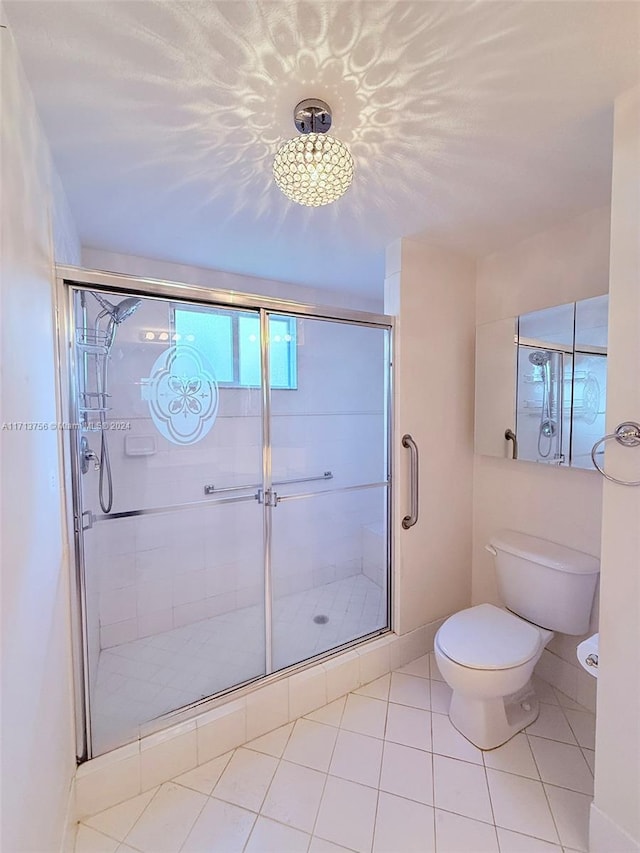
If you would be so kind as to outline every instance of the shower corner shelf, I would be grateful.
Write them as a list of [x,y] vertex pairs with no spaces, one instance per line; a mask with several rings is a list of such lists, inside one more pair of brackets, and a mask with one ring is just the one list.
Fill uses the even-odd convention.
[[81,391],[79,395],[81,399],[79,410],[80,414],[105,414],[112,408],[106,404],[111,395],[105,392],[93,391]]
[[109,350],[110,338],[107,332],[80,328],[76,330],[76,344],[81,351],[96,355],[108,355]]

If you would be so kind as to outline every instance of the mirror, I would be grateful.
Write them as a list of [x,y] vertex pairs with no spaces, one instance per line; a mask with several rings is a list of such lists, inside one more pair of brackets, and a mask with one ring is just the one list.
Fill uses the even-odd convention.
[[[606,433],[605,424],[606,406],[608,326],[608,295],[576,302],[575,326],[571,465],[592,470],[591,449],[594,443]],[[598,456],[604,456],[604,446],[600,445]]]
[[478,326],[476,345],[476,399],[475,448],[477,453],[502,457],[516,457],[521,460],[593,469],[590,453],[592,445],[604,432],[605,413],[608,295],[544,309]]
[[574,322],[575,304],[571,303],[522,315],[518,319],[516,415],[515,433],[518,441],[518,459],[550,464],[564,464],[569,460],[570,444]]

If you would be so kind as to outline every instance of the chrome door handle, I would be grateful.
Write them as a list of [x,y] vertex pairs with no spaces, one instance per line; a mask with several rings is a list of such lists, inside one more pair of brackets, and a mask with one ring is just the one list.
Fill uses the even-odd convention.
[[415,525],[418,521],[419,509],[419,458],[418,447],[410,434],[405,434],[402,438],[402,446],[409,449],[411,454],[410,468],[411,474],[411,486],[410,490],[411,496],[411,510],[410,515],[405,516],[402,520],[402,527],[406,530]]

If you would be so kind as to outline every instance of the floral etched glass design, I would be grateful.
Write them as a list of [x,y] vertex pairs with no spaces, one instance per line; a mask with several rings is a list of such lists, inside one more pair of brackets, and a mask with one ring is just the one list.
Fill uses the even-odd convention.
[[163,436],[174,443],[183,445],[196,443],[207,435],[214,424],[218,409],[219,396],[217,383],[212,368],[196,348],[186,345],[178,345],[169,348],[156,359],[149,378],[143,380],[150,413],[156,427]]

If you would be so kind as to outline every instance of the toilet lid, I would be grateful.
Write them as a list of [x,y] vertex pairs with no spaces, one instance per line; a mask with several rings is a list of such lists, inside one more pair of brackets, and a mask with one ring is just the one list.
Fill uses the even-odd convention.
[[437,642],[442,652],[453,661],[470,668],[495,670],[511,668],[527,662],[534,656],[540,647],[541,635],[537,628],[514,615],[490,604],[481,604],[459,612],[447,619],[437,633]]

